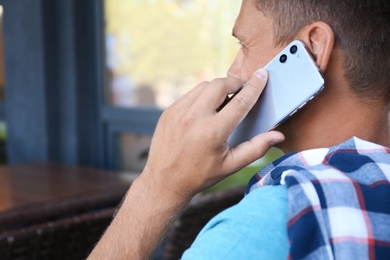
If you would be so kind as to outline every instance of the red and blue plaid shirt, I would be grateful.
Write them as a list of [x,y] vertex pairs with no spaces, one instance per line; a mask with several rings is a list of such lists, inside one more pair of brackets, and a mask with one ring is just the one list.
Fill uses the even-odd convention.
[[288,195],[288,234],[290,245],[289,259],[390,259],[390,149],[385,147],[356,138],[351,139],[332,148],[310,150],[286,155],[263,169],[251,179],[247,189],[247,193],[256,188],[266,185],[287,185]]

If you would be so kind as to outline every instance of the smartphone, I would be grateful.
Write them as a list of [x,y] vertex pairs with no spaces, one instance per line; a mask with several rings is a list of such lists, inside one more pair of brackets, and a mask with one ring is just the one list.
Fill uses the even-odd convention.
[[302,41],[295,40],[285,48],[264,67],[268,72],[268,80],[266,86],[259,99],[243,121],[236,128],[231,135],[228,142],[232,145],[236,145],[242,142],[249,140],[260,133],[264,133],[273,129],[289,118],[324,89],[324,79],[314,60]]

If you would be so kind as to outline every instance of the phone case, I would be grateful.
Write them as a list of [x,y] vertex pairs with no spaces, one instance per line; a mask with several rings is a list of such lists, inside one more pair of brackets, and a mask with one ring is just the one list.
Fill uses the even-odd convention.
[[[230,145],[236,145],[244,141],[249,140],[258,134],[274,129],[276,127],[296,112],[323,90],[324,86],[324,79],[310,54],[306,49],[305,45],[300,41],[297,40],[292,42],[276,56],[264,67],[268,72],[268,81],[266,86],[258,101],[240,125],[234,130],[229,139]],[[283,57],[284,55],[287,59],[282,63]],[[295,54],[290,51],[296,49]]]

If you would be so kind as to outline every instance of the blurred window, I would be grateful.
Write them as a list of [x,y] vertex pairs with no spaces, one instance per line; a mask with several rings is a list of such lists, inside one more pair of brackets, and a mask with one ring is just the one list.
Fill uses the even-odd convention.
[[[106,61],[107,73],[105,91],[105,101],[107,120],[111,122],[109,126],[109,146],[113,157],[110,164],[112,168],[134,172],[141,171],[146,161],[152,133],[154,129],[143,125],[146,117],[155,114],[156,121],[161,111],[200,82],[226,76],[227,71],[239,47],[237,43],[231,35],[235,20],[239,10],[240,1],[214,0],[104,0]],[[123,109],[128,109],[127,115]]]
[[202,81],[225,76],[231,62],[238,48],[236,41],[230,36],[239,7],[240,1],[210,0],[105,0],[105,8],[106,26],[105,30],[106,52],[106,63],[108,70],[108,88],[106,100],[109,104],[126,107],[137,106],[153,106],[161,108],[165,108],[186,92]]

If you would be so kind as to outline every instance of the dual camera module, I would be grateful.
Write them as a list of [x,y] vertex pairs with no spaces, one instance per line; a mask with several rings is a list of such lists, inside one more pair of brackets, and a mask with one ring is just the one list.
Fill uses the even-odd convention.
[[[297,52],[298,48],[296,45],[294,45],[290,47],[290,52],[291,54],[295,54]],[[281,63],[285,63],[287,60],[287,55],[283,54],[282,54],[279,59],[279,60]]]

